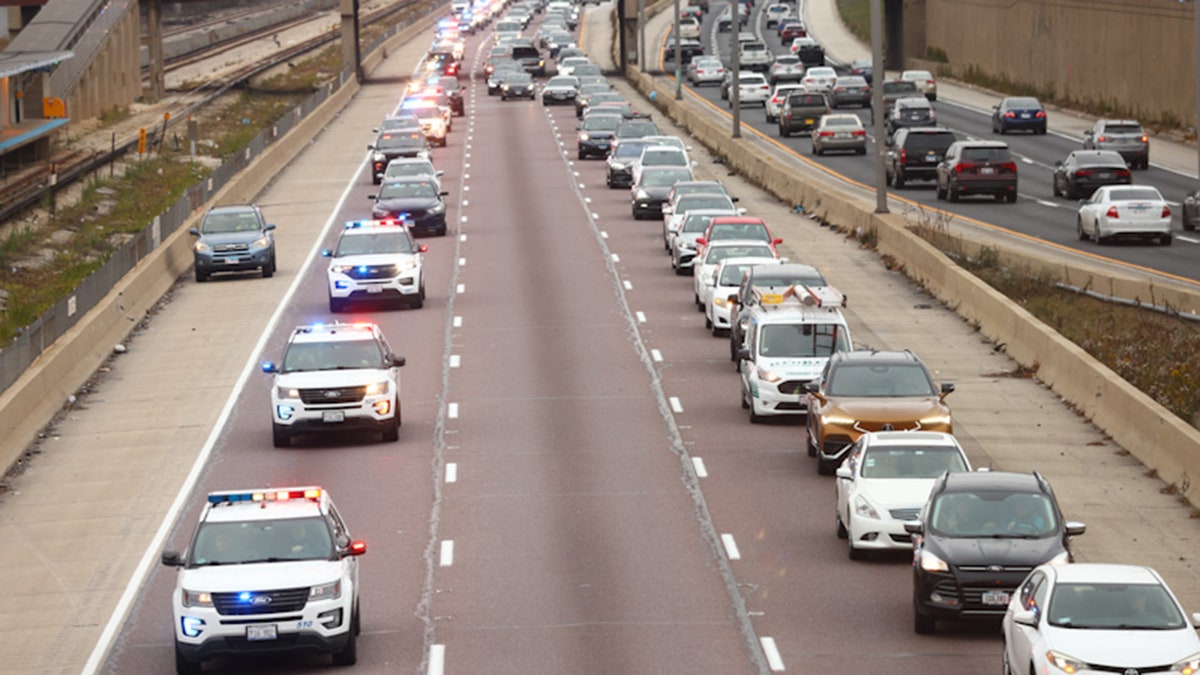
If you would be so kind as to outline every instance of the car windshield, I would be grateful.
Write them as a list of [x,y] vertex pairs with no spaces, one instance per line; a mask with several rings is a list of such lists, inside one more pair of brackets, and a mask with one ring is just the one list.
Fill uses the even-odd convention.
[[1144,133],[1142,127],[1137,124],[1106,124],[1104,127],[1104,133],[1131,134],[1136,134],[1140,135]]
[[699,181],[676,186],[673,195],[677,200],[681,195],[705,193],[725,195],[726,193],[724,186],[717,182],[711,181]]
[[662,168],[655,170],[648,170],[644,172],[641,177],[641,183],[642,187],[668,187],[679,181],[691,180],[692,176],[690,170],[686,169],[672,168]]
[[772,288],[786,290],[794,285],[821,286],[827,285],[825,279],[814,269],[811,275],[801,275],[794,273],[783,274],[776,272],[761,273],[754,276],[753,285],[759,288]]
[[929,515],[930,528],[937,533],[951,537],[1028,538],[1039,538],[1053,535],[1057,530],[1057,520],[1053,506],[1048,497],[1039,493],[981,491],[977,492],[947,492],[940,495],[933,501]]
[[931,133],[917,132],[911,132],[907,135],[905,145],[909,153],[931,151],[938,153],[944,153],[956,139],[952,132],[935,132]]
[[603,115],[589,115],[583,120],[582,129],[585,131],[615,131],[622,121],[622,117],[618,114],[605,114]]
[[688,166],[687,157],[681,152],[675,149],[665,150],[658,150],[648,149],[643,152],[641,158],[641,162],[643,166]]
[[1041,104],[1036,100],[1038,99],[1021,97],[1022,98],[1008,98],[1006,107],[1010,109],[1021,109],[1026,108],[1041,109]]
[[209,213],[204,219],[201,231],[206,234],[230,233],[235,232],[257,232],[262,228],[257,215],[253,212],[247,211],[245,212]]
[[788,105],[795,107],[802,107],[825,106],[826,103],[824,97],[820,95],[811,95],[805,94],[803,95],[793,95],[788,98]]
[[855,117],[827,117],[823,120],[823,126],[828,127],[856,127],[860,126],[860,121]]
[[361,234],[345,234],[339,241],[334,257],[354,256],[372,254],[416,253],[416,247],[411,237],[407,232],[397,228],[391,231],[384,231]]
[[902,447],[889,447],[869,448],[863,456],[860,474],[863,478],[880,479],[935,479],[944,472],[962,472],[967,470],[961,454],[956,448],[941,446],[923,446],[906,445]]
[[765,241],[770,241],[770,237],[765,225],[758,223],[724,223],[713,225],[707,238],[711,241],[719,240],[738,239]]
[[836,82],[837,86],[854,87],[864,87],[868,85],[864,78],[855,76],[856,77],[839,77]]
[[681,227],[681,232],[694,233],[699,234],[707,230],[709,224],[715,215],[688,215],[685,219]]
[[573,72],[574,75],[579,76],[587,75],[598,76],[602,76],[603,74],[602,70],[599,65],[589,63],[576,66]]
[[775,258],[770,248],[764,245],[735,245],[731,246],[710,247],[705,257],[705,264],[715,264],[727,258],[738,257],[748,257]]
[[653,122],[637,120],[639,121],[626,121],[617,128],[616,133],[617,137],[622,138],[635,138],[658,134],[658,130],[656,126]]
[[374,368],[384,368],[384,356],[378,344],[373,340],[339,340],[319,342],[295,342],[290,344],[284,357],[283,364],[283,372]]
[[442,113],[440,109],[435,105],[431,106],[422,106],[412,109],[413,114],[420,119],[424,120],[440,118]]
[[1113,166],[1121,168],[1125,167],[1125,161],[1117,153],[1109,151],[1101,152],[1087,152],[1076,154],[1074,158],[1075,163],[1079,166]]
[[382,134],[377,140],[375,146],[378,149],[398,149],[417,148],[426,146],[424,136],[420,133],[406,133],[404,134]]
[[717,281],[717,286],[734,287],[739,285],[746,271],[760,263],[744,263],[733,265],[729,264],[725,265]]
[[395,162],[388,164],[385,174],[385,178],[408,176],[435,176],[436,172],[432,164],[426,161],[417,161],[409,162]]
[[759,355],[764,357],[783,358],[827,357],[837,351],[843,351],[849,348],[846,329],[837,323],[797,323],[795,324],[769,324],[762,327],[759,340]]
[[828,387],[828,394],[834,396],[867,397],[924,397],[937,395],[937,391],[923,367],[914,363],[845,363],[831,371]]
[[633,158],[640,157],[643,150],[647,145],[646,143],[640,143],[635,141],[620,142],[611,154],[612,157],[621,158]]
[[419,128],[419,121],[413,115],[399,115],[384,118],[380,127],[380,131],[389,131],[401,129],[415,129]]
[[1108,194],[1109,201],[1162,201],[1162,196],[1155,188],[1149,187],[1131,187],[1129,188],[1121,188],[1111,189]]
[[336,557],[330,528],[321,517],[272,520],[255,520],[243,522],[205,522],[198,530],[192,547],[191,560],[194,565],[220,565],[302,560],[327,560]]
[[883,93],[917,92],[918,90],[916,84],[911,81],[891,81],[883,83]]
[[505,77],[505,82],[509,84],[530,84],[532,81],[532,77],[530,74],[522,72],[516,72]]
[[727,197],[723,195],[711,194],[690,194],[682,196],[676,203],[675,208],[675,213],[685,213],[691,210],[704,209],[711,209],[732,210],[733,206],[732,201]]
[[1110,630],[1178,630],[1187,627],[1186,620],[1164,586],[1153,584],[1061,583],[1055,586],[1048,608],[1047,623],[1064,628]]
[[548,88],[559,87],[575,88],[577,81],[573,76],[556,76],[548,80],[546,85]]
[[385,183],[382,187],[378,196],[378,200],[397,199],[417,199],[422,198],[433,199],[438,197],[438,190],[431,182],[423,181],[402,181],[404,182]]

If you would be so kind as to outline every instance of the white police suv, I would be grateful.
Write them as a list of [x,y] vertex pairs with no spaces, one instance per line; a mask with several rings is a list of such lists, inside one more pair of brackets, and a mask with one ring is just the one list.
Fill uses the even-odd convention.
[[749,409],[751,422],[760,422],[764,416],[805,413],[807,396],[804,385],[819,376],[833,352],[852,350],[850,331],[840,310],[845,304],[845,296],[831,286],[795,286],[783,290],[770,287],[753,289],[756,296],[755,307],[749,316],[743,346],[738,350],[742,408]]
[[372,323],[333,323],[305,325],[293,329],[280,364],[269,361],[262,363],[263,372],[275,375],[271,392],[273,440],[276,447],[287,447],[295,435],[312,432],[379,431],[384,441],[398,441],[401,416],[399,368],[405,364],[405,358],[394,355],[378,326]]
[[336,666],[356,663],[356,638],[360,631],[358,558],[367,550],[364,542],[353,540],[327,492],[317,486],[210,492],[186,552],[163,551],[162,564],[178,569],[176,586],[172,598],[176,668],[179,674],[201,673],[203,661],[214,656],[264,652],[307,651],[330,653]]
[[426,245],[416,243],[404,222],[399,220],[346,221],[335,248],[322,250],[322,256],[331,258],[327,273],[330,312],[338,313],[354,301],[376,301],[399,300],[417,308],[422,307],[425,297],[422,254],[428,250]]

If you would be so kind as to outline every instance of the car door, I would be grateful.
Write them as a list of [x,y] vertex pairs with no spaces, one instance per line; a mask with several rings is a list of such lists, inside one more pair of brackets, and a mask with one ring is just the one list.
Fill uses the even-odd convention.
[[739,358],[739,369],[742,387],[746,400],[750,401],[751,379],[754,375],[756,366],[754,361],[757,350],[758,336],[760,325],[752,319],[747,329],[743,347],[748,353],[747,358]]
[[948,175],[951,168],[959,153],[960,147],[958,143],[951,145],[942,161],[937,165],[937,184],[939,189],[948,186]]
[[1083,203],[1080,208],[1080,218],[1084,231],[1090,234],[1095,232],[1097,227],[1097,219],[1100,207],[1108,192],[1102,188],[1092,194],[1090,198]]
[[853,445],[843,465],[850,470],[851,478],[845,478],[837,477],[836,482],[836,512],[844,523],[849,523],[849,505],[857,486],[857,482],[860,477],[861,460],[864,449],[864,440],[861,436]]
[[[823,414],[824,408],[819,399],[810,393],[807,397],[806,406],[807,411],[806,418],[806,427],[808,434],[808,452],[809,456],[815,456],[818,446],[818,440],[820,436],[819,421]],[[824,395],[833,361],[832,358],[822,370],[821,374],[815,381],[816,389]]]
[[1041,640],[1040,627],[1043,622],[1043,614],[1048,593],[1049,583],[1044,572],[1036,571],[1022,585],[1020,590],[1019,605],[1022,609],[1035,612],[1038,619],[1038,627],[1033,627],[1013,622],[1007,637],[1008,660],[1009,664],[1024,664],[1030,661]]

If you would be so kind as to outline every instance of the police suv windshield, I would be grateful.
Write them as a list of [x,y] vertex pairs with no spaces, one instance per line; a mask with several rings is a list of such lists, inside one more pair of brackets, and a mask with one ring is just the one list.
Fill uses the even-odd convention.
[[294,342],[289,345],[283,361],[283,372],[328,370],[373,368],[384,368],[384,355],[375,340],[340,340],[320,342]]
[[202,524],[198,530],[191,551],[191,564],[199,566],[307,560],[325,560],[334,558],[336,553],[332,536],[328,524],[319,517],[271,520],[254,520],[243,522],[210,522]]
[[415,244],[410,235],[405,231],[398,229],[394,231],[388,231],[365,234],[344,235],[339,242],[333,257],[340,257],[358,255],[403,253],[415,253],[417,249]]

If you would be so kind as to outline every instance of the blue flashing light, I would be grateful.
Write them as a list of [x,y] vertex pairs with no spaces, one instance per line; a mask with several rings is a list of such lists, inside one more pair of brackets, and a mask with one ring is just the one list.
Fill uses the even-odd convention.
[[293,417],[294,413],[293,407],[289,405],[277,405],[277,414],[280,419],[285,421],[289,420]]
[[238,594],[239,601],[243,602],[247,602],[253,597],[251,593],[243,591]]
[[181,617],[181,631],[186,637],[193,638],[198,637],[203,631],[206,623],[202,618],[187,616]]
[[339,290],[344,290],[350,287],[351,285],[350,283],[342,280],[336,280],[335,283],[335,287]]

